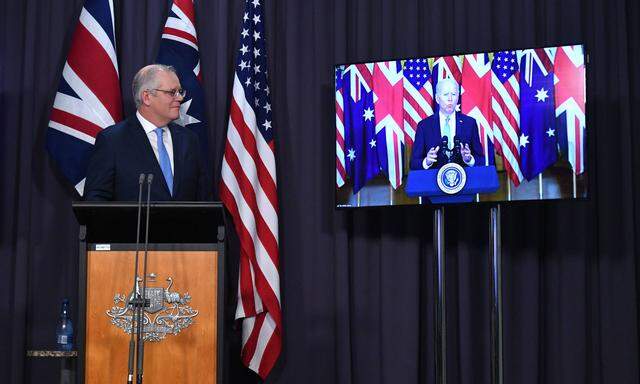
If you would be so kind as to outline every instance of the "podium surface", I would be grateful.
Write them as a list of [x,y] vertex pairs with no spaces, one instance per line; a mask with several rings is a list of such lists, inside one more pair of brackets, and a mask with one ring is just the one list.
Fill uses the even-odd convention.
[[414,170],[409,172],[405,189],[405,193],[411,197],[427,197],[435,204],[472,202],[475,194],[482,193],[488,193],[495,192],[499,187],[499,181],[495,166],[475,166],[473,167],[465,167],[466,177],[466,185],[461,191],[455,194],[451,195],[444,192],[439,188],[437,181],[437,176],[440,169]]
[[[169,383],[223,383],[224,263],[224,212],[222,203],[183,202],[156,202],[149,205],[149,237],[147,279],[147,296],[151,298],[151,307],[145,311],[144,334],[145,340],[144,381],[156,384]],[[130,319],[131,312],[127,300],[132,295],[136,242],[137,204],[133,202],[77,202],[72,205],[80,226],[80,257],[78,346],[79,352],[78,383],[93,384],[126,382]],[[146,210],[143,206],[141,224],[139,252],[139,277],[143,272],[144,242]]]

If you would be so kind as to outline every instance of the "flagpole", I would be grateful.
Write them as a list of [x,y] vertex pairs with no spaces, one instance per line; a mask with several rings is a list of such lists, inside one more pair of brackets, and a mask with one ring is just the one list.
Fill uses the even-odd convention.
[[541,172],[538,176],[538,187],[539,199],[542,200],[543,198],[542,180],[542,174]]
[[437,384],[446,384],[446,320],[445,289],[445,245],[444,222],[444,207],[440,206],[434,210],[434,251],[435,255],[434,264],[434,277],[436,298],[435,299],[436,304],[435,315],[435,372]]
[[572,171],[572,175],[573,189],[573,198],[576,198],[577,196],[577,178],[575,172]]
[[501,251],[500,204],[491,207],[490,216],[490,246],[491,250],[490,265],[490,282],[492,294],[491,297],[491,304],[492,308],[491,315],[491,343],[492,347],[491,354],[491,372],[493,384],[503,384],[503,333],[502,310],[502,283],[501,268],[502,264],[501,255]]
[[512,200],[511,191],[511,183],[510,179],[507,174],[507,200],[510,201]]

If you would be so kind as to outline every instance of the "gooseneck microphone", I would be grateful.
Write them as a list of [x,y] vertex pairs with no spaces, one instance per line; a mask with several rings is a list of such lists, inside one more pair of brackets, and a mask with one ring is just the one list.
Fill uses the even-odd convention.
[[[149,229],[150,217],[150,201],[151,187],[153,179],[153,174],[147,174],[147,189],[146,212],[145,244],[144,250],[143,265],[142,290],[142,299],[143,307],[140,312],[144,312],[144,307],[148,306],[147,302],[146,293],[147,268],[148,252]],[[144,340],[143,336],[144,328],[141,320],[138,324],[138,341],[137,345],[138,349],[137,354],[137,384],[142,384],[143,378],[144,345]]]
[[135,323],[139,323],[140,321],[138,317],[139,312],[138,310],[139,296],[137,287],[138,271],[139,249],[142,200],[142,194],[143,184],[146,177],[144,173],[139,174],[139,188],[137,210],[137,225],[135,251],[134,266],[134,272],[132,292],[129,303],[132,307],[133,313],[131,317],[131,329],[129,345],[128,364],[128,371],[127,384],[133,384],[134,369],[135,349],[134,333],[133,331]]

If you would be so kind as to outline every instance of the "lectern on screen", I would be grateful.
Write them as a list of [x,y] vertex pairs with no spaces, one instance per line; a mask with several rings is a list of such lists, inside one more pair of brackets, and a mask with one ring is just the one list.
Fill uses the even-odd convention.
[[424,204],[499,202],[530,200],[583,199],[588,197],[586,106],[586,56],[583,44],[402,59],[335,65],[335,194],[337,207],[355,207]]

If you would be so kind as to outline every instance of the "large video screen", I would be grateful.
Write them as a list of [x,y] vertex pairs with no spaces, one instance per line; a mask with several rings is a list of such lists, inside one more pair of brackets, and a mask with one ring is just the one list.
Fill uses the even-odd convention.
[[362,207],[371,206],[562,199],[580,199],[588,197],[587,166],[585,53],[582,45],[561,46],[360,63],[335,65],[336,207]]

